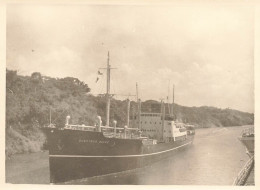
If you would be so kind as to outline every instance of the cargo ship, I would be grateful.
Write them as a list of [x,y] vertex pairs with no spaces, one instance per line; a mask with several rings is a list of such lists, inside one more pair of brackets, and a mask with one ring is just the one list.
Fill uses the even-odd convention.
[[233,183],[233,185],[238,186],[246,186],[255,185],[254,174],[254,158],[255,140],[255,136],[254,127],[249,127],[245,129],[244,129],[241,134],[238,138],[243,145],[245,146],[247,155],[249,156],[249,159],[241,170],[238,174]]
[[242,131],[240,138],[239,136],[239,139],[241,142],[246,148],[246,153],[247,153],[249,157],[253,157],[254,155],[254,148],[255,150],[254,141],[254,136],[255,138],[254,131],[254,127],[250,127],[245,129]]
[[109,62],[109,52],[108,54],[107,65],[106,69],[107,77],[106,108],[106,124],[102,125],[101,117],[97,116],[96,124],[93,126],[79,125],[70,123],[70,116],[67,116],[65,125],[57,127],[51,123],[43,129],[46,133],[49,153],[50,183],[59,183],[72,180],[85,178],[130,170],[143,167],[173,155],[178,151],[187,147],[193,142],[195,132],[194,126],[175,121],[173,115],[173,103],[171,113],[165,114],[165,104],[162,100],[160,106],[161,108],[160,113],[145,113],[141,111],[141,100],[137,98],[138,111],[133,116],[131,122],[129,118],[130,102],[128,99],[127,112],[127,121],[125,126],[118,127],[116,121],[109,123],[110,98],[111,100],[110,89],[110,74],[111,66]]

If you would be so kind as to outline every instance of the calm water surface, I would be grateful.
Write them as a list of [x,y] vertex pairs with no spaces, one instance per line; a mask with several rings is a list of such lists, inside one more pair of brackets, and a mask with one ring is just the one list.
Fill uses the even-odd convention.
[[186,149],[177,153],[171,157],[156,163],[148,167],[120,173],[116,174],[96,177],[86,179],[76,180],[66,183],[69,184],[116,184],[127,184],[156,185],[160,185],[164,184],[171,185],[232,185],[234,179],[249,158],[246,154],[244,146],[239,142],[237,137],[240,135],[241,131],[245,126],[243,127],[215,128],[203,129],[196,129],[196,136],[192,146]]

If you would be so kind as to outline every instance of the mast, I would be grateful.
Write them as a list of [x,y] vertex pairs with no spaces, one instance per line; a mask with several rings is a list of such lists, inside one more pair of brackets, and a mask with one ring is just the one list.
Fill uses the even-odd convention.
[[162,132],[161,130],[162,134],[162,138],[161,136],[162,142],[164,140],[163,136],[164,138],[164,129],[165,115],[165,105],[163,99],[161,99],[161,114],[162,118],[161,116],[162,124]]
[[129,127],[130,119],[129,121],[130,109],[130,101],[128,97],[127,102],[127,122],[126,123],[127,127]]
[[174,90],[175,86],[173,84],[173,94],[172,107],[172,116],[174,116],[174,111],[173,113],[174,109]]
[[139,99],[138,94],[138,83],[136,81],[136,100],[138,103],[138,97]]
[[168,114],[171,115],[171,110],[169,102],[169,96],[167,96],[167,104],[168,110]]
[[106,100],[107,98],[106,107],[106,126],[109,126],[109,122],[110,108],[110,71],[109,56],[109,51],[108,51],[107,66],[107,85]]
[[139,99],[138,92],[138,84],[136,81],[136,94],[137,108],[137,114],[138,128],[139,130],[141,127],[141,122],[140,124],[141,118],[140,120],[141,114],[141,100]]
[[51,107],[50,109],[50,127],[51,125]]
[[138,99],[138,129],[141,129],[141,99]]
[[167,101],[168,113],[171,117],[171,107],[169,101],[169,97],[170,85],[170,81],[169,79],[168,88]]

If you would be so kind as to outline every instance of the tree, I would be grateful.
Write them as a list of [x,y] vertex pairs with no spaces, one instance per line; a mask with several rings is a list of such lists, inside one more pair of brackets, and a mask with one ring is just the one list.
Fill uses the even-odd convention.
[[6,70],[6,87],[7,91],[11,92],[13,95],[13,88],[14,84],[17,79],[17,71],[10,70]]

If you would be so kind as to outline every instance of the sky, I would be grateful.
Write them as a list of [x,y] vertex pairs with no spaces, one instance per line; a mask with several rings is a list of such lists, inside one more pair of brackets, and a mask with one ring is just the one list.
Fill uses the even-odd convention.
[[[34,72],[39,72],[43,75],[60,78],[69,76],[78,78],[88,84],[93,94],[104,93],[106,89],[105,84],[105,74],[101,76],[100,80],[96,83],[98,69],[106,66],[108,50],[110,54],[110,64],[117,69],[112,70],[111,79],[111,93],[124,95],[131,94],[136,94],[136,82],[138,82],[139,96],[143,101],[151,99],[158,100],[162,98],[167,102],[167,95],[172,102],[172,86],[175,85],[175,103],[185,106],[212,106],[224,109],[229,108],[254,113],[254,14],[253,7],[245,6],[220,4],[216,5],[205,4],[179,5],[83,5],[70,4],[32,5],[22,5],[14,4],[7,7],[6,44],[6,65],[8,69],[17,70],[20,75],[30,75]],[[122,99],[127,97],[119,95],[115,98]]]

